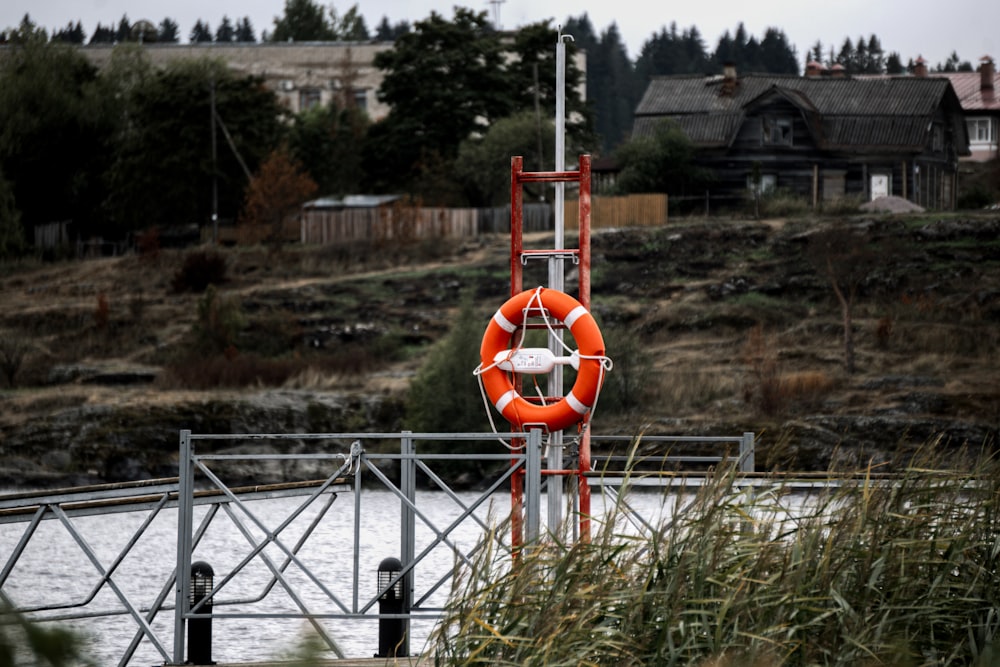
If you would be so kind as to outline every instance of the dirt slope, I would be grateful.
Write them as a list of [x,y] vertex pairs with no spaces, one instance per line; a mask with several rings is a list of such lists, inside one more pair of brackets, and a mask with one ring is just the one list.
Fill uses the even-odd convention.
[[[935,442],[940,446],[993,446],[1000,421],[1000,380],[996,368],[1000,323],[1000,218],[921,215],[802,221],[688,220],[649,230],[613,230],[594,235],[592,301],[616,365],[593,425],[595,433],[720,434],[758,433],[761,468],[822,469],[836,462],[858,467],[891,459],[893,452]],[[485,320],[509,293],[509,238],[500,236],[459,243],[412,243],[390,248],[225,249],[226,281],[218,287],[219,298],[238,305],[240,358],[282,359],[299,369],[279,383],[259,382],[250,388],[197,388],[197,372],[183,380],[166,372],[191,349],[205,295],[173,288],[190,250],[163,250],[157,254],[9,268],[0,281],[0,331],[6,349],[25,350],[13,386],[0,390],[0,484],[45,484],[111,480],[174,474],[178,428],[200,431],[387,431],[403,428],[402,406],[407,385],[432,343],[447,332],[463,293],[470,292]],[[846,373],[841,308],[809,249],[820,229],[836,224],[857,233],[880,255],[860,279],[854,305],[855,373]],[[528,267],[525,286],[547,282],[539,267]],[[528,241],[538,248],[549,244],[542,234]],[[567,289],[575,292],[575,271],[568,272]]]

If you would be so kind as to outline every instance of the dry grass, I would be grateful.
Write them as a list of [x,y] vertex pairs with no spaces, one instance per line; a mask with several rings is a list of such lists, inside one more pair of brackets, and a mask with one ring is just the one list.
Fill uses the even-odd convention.
[[433,640],[435,664],[448,666],[499,665],[686,665],[741,666],[976,665],[996,665],[995,643],[1000,633],[997,531],[1000,527],[1000,472],[997,461],[968,452],[965,458],[934,453],[935,443],[930,444],[891,482],[850,481],[804,499],[791,500],[780,481],[752,493],[741,487],[737,475],[724,471],[701,487],[663,500],[681,508],[645,533],[626,530],[627,500],[597,526],[591,542],[570,544],[548,535],[548,549],[525,548],[512,566],[507,552],[482,550],[472,568],[462,569],[443,622]]

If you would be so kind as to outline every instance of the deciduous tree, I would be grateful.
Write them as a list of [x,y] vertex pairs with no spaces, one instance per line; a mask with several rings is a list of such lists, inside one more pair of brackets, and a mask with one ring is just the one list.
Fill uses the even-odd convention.
[[653,136],[636,138],[622,145],[616,154],[621,169],[617,183],[618,189],[624,193],[659,193],[682,194],[707,182],[711,176],[704,171],[694,166],[694,146],[678,125],[671,121],[663,121],[657,126]]
[[412,32],[399,36],[393,49],[376,54],[374,64],[386,72],[378,97],[392,107],[387,117],[372,128],[365,157],[365,171],[377,185],[386,188],[413,188],[433,170],[442,167],[446,170],[456,155],[461,142],[475,132],[482,132],[493,122],[508,115],[514,105],[499,36],[493,31],[484,11],[478,13],[456,6],[454,19],[450,22],[433,11],[428,19],[416,23]]
[[262,163],[258,171],[253,177],[247,190],[244,204],[240,219],[241,223],[253,226],[263,226],[269,228],[272,243],[281,244],[285,220],[291,215],[299,211],[302,204],[315,195],[317,187],[315,182],[289,154],[284,148],[273,151]]
[[342,195],[360,192],[361,186],[361,152],[369,122],[365,113],[356,107],[343,108],[336,103],[323,107],[315,107],[300,113],[294,120],[289,132],[289,150],[316,182],[320,194],[327,195]]
[[866,229],[837,225],[816,233],[808,239],[807,257],[820,276],[828,282],[835,295],[841,311],[845,368],[848,374],[853,374],[856,367],[855,347],[853,333],[853,318],[856,301],[860,290],[865,282],[884,259],[885,253],[876,249]]
[[[279,144],[284,134],[284,112],[273,93],[258,78],[237,76],[221,62],[212,60],[180,60],[152,73],[148,80],[130,92],[128,125],[116,145],[114,161],[107,174],[108,194],[105,206],[107,220],[119,233],[149,227],[208,222],[213,211],[212,190],[217,186],[219,218],[235,219],[242,203],[248,179],[243,167],[254,172],[261,160]],[[211,114],[213,87],[216,115],[216,159],[213,164]]]

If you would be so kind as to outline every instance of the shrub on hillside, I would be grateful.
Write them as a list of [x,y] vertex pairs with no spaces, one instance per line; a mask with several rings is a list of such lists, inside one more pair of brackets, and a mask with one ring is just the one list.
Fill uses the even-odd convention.
[[226,281],[227,265],[225,257],[221,254],[213,250],[197,250],[187,254],[181,267],[174,275],[172,282],[172,287],[175,292],[203,292],[211,285],[221,285]]

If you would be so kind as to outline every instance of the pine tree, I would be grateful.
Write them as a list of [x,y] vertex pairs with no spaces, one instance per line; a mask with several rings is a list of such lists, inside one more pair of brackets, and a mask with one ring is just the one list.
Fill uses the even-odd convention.
[[242,43],[256,43],[256,38],[253,26],[248,16],[244,16],[238,23],[236,29],[235,41]]
[[174,21],[168,17],[161,21],[158,28],[157,41],[163,43],[175,43],[179,42],[179,25]]
[[215,33],[215,41],[219,43],[229,43],[234,41],[236,36],[236,31],[232,23],[227,15],[224,15]]
[[212,42],[213,38],[211,30],[207,23],[205,23],[199,19],[193,27],[189,36],[189,41],[193,43],[201,43]]

